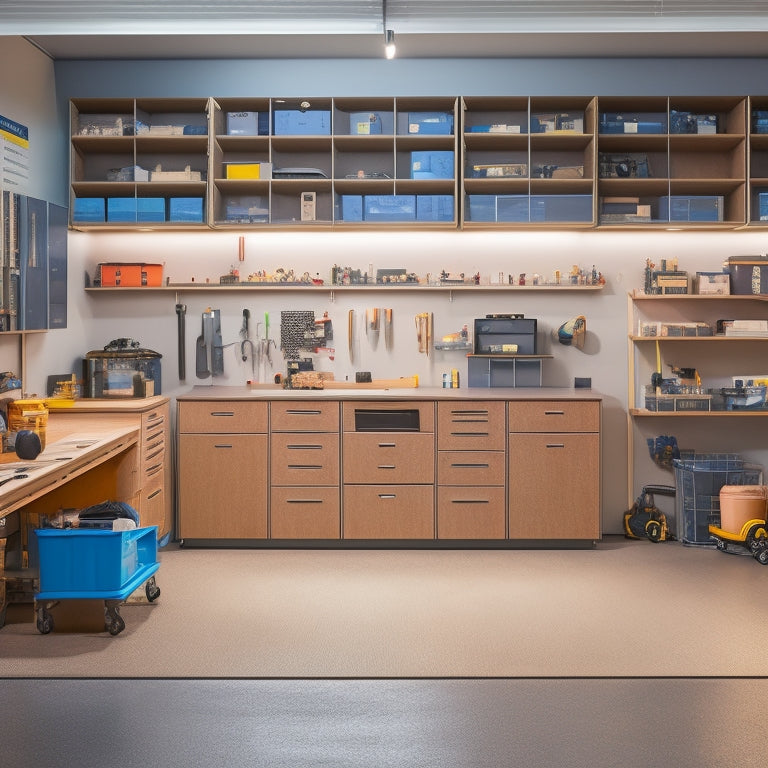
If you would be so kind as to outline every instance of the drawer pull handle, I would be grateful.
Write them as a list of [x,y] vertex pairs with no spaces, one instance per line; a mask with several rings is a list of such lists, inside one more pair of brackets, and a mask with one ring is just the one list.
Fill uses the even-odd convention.
[[392,448],[396,447],[396,443],[378,443],[378,447],[383,448],[388,448],[392,447]]
[[452,463],[451,466],[453,468],[470,468],[489,469],[489,463]]
[[392,493],[390,494],[378,494],[379,499],[394,499],[396,498],[396,494]]
[[162,489],[158,489],[152,493],[148,496],[148,500],[151,500],[157,496],[162,493]]
[[234,417],[234,411],[214,411],[209,413],[213,417]]
[[300,470],[305,469],[323,469],[323,465],[298,464],[289,464],[288,467],[290,469],[298,469]]
[[214,444],[214,447],[218,449],[232,449],[234,445],[230,444]]
[[488,423],[488,418],[475,418],[473,419],[465,418],[462,419],[454,420],[454,423],[460,424],[481,423]]
[[558,443],[560,444],[546,444],[546,448],[563,448],[566,446],[562,443]]
[[490,503],[488,499],[455,499],[451,501],[454,504],[486,504]]
[[147,415],[147,421],[150,422],[158,420],[163,420],[163,413],[153,412]]
[[481,437],[488,437],[490,433],[486,432],[475,431],[461,432],[455,431],[450,433],[453,436],[458,436]]
[[380,469],[395,469],[396,467],[396,465],[378,465],[377,468]]
[[545,410],[545,415],[564,415],[565,412],[561,410],[556,410],[558,411],[552,410],[553,411],[548,410],[546,412]]
[[151,460],[160,455],[164,454],[164,446],[160,446],[158,449],[147,453],[144,460]]
[[321,504],[324,502],[320,499],[288,499],[285,501],[289,504]]
[[318,450],[322,449],[323,445],[311,444],[296,444],[292,445],[288,445],[287,448],[290,450]]
[[164,469],[163,464],[157,464],[147,467],[145,474],[148,476],[156,474]]
[[460,416],[463,415],[488,415],[487,409],[467,409],[463,410],[451,410],[452,415]]
[[323,412],[318,409],[288,409],[285,414],[292,415],[319,415]]

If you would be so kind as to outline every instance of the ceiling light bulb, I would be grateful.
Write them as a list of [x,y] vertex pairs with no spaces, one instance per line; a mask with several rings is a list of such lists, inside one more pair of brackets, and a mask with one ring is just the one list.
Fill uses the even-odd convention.
[[396,53],[395,38],[394,31],[390,29],[391,30],[386,30],[385,39],[385,57],[388,59],[393,59]]

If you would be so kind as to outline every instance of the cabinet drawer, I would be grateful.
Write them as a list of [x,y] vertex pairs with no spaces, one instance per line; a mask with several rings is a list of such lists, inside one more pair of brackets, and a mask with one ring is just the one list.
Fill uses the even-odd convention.
[[398,414],[404,414],[408,416],[410,421],[418,423],[418,432],[434,432],[434,402],[393,401],[370,401],[368,402],[346,402],[342,403],[343,427],[344,432],[355,432],[358,428],[356,414],[360,414],[367,422],[378,421],[384,425],[378,432],[389,432],[393,430],[386,428],[387,421],[397,422],[402,420],[398,418]]
[[276,485],[339,485],[339,433],[304,433],[300,434],[284,433],[273,433],[270,438],[271,452],[271,484]]
[[462,450],[472,449],[503,450],[505,443],[505,403],[500,401],[456,403],[443,401],[438,403],[438,449],[443,450],[457,449]]
[[526,401],[524,402],[509,402],[509,432],[598,432],[600,425],[600,402],[568,401]]
[[472,485],[503,486],[505,482],[506,463],[504,451],[438,451],[437,473],[438,485]]
[[150,484],[140,490],[140,504],[139,508],[140,522],[142,527],[155,525],[158,526],[158,539],[164,534],[165,522],[166,492],[160,479]]
[[340,527],[340,500],[338,488],[316,488],[312,487],[278,488],[273,487],[271,491],[271,528],[270,535],[272,539],[339,539],[341,534]]
[[267,402],[237,401],[205,401],[201,402],[179,402],[178,423],[178,431],[182,433],[263,433],[267,431],[268,415]]
[[437,539],[504,539],[506,535],[506,495],[504,487],[478,487],[470,488],[442,487],[438,489]]
[[344,483],[394,483],[405,484],[434,482],[434,436],[430,434],[421,434],[345,433],[343,437],[343,463]]
[[434,503],[432,486],[407,486],[345,486],[343,493],[343,539],[434,539]]
[[272,402],[270,406],[271,430],[275,432],[291,431],[308,432],[339,432],[340,420],[340,408],[338,402],[309,401],[301,401],[299,402]]

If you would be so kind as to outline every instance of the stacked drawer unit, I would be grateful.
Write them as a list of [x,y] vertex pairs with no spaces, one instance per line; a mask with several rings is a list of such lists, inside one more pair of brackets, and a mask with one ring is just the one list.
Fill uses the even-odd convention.
[[434,539],[435,420],[434,416],[435,402],[384,402],[343,402],[342,408],[343,447],[342,452],[343,492],[343,538],[349,540]]
[[170,533],[168,522],[170,518],[169,510],[171,502],[170,491],[170,404],[166,402],[141,415],[141,436],[140,440],[141,462],[141,488],[139,506],[141,525],[145,527],[154,525],[158,527],[158,540]]
[[270,538],[275,539],[339,539],[341,534],[340,525],[340,445],[339,432],[340,418],[339,403],[330,401],[304,402],[275,402],[270,403],[271,432],[270,437]]
[[440,401],[437,406],[438,424],[437,459],[437,539],[504,539],[506,535],[506,410],[504,401]]

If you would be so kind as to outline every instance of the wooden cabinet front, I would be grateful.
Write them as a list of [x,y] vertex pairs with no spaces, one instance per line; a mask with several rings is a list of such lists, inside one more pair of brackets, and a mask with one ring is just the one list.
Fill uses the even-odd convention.
[[506,508],[504,487],[446,487],[440,486],[437,495],[437,539],[492,540],[504,539],[506,535]]
[[229,435],[209,434],[181,434],[179,438],[179,479],[180,539],[264,539],[267,535],[267,457],[268,439],[266,434]]
[[434,504],[433,485],[353,485],[343,487],[343,538],[355,540],[424,539],[434,539]]
[[273,487],[271,491],[270,512],[270,538],[275,539],[339,539],[341,535],[340,526],[340,498],[338,485],[334,487]]
[[505,403],[501,401],[463,402],[438,402],[438,450],[504,450],[505,445],[506,423]]
[[509,535],[511,539],[597,539],[600,535],[600,504],[599,435],[595,433],[567,433],[525,434],[513,433],[509,439],[508,481],[509,485]]
[[330,433],[273,433],[270,437],[271,482],[273,486],[296,485],[339,486],[339,435]]
[[345,433],[343,445],[343,470],[345,483],[388,483],[405,484],[434,482],[434,435],[428,434]]

